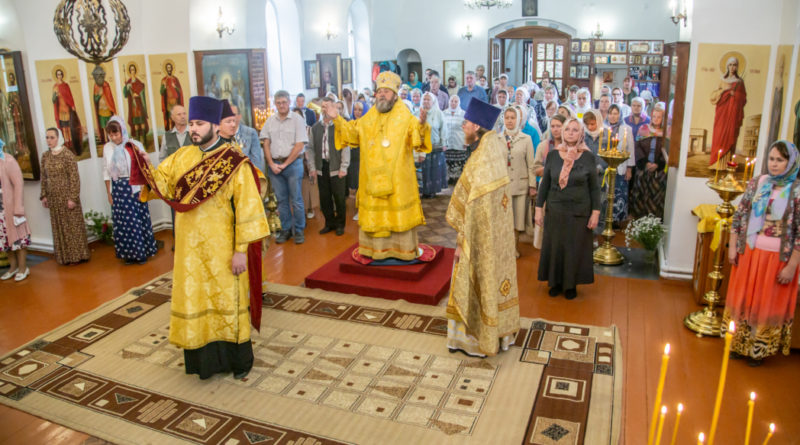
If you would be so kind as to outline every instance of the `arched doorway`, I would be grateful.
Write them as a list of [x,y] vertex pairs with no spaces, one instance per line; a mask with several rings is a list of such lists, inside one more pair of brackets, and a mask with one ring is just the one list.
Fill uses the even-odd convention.
[[418,52],[413,49],[402,49],[397,56],[397,64],[400,68],[401,76],[404,81],[408,81],[408,76],[411,71],[415,72],[417,80],[421,82],[422,74],[422,67],[421,58]]
[[527,26],[510,30],[500,34],[495,38],[503,40],[504,53],[503,58],[504,62],[503,67],[505,71],[509,76],[509,82],[515,85],[523,84],[530,81],[538,83],[547,71],[560,91],[569,74],[569,62],[570,36],[562,32],[538,26]]
[[560,91],[569,78],[570,41],[576,34],[576,30],[566,24],[544,19],[539,19],[534,22],[527,20],[517,20],[497,25],[489,30],[489,72],[493,79],[504,73],[509,76],[509,83],[519,85],[530,81],[539,82],[544,71],[548,71]]

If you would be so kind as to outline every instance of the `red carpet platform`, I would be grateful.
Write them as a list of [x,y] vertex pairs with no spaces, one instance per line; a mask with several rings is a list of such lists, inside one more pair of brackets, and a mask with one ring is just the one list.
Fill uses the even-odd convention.
[[309,288],[315,288],[343,293],[349,293],[392,300],[402,299],[414,303],[436,305],[448,293],[455,250],[439,246],[433,246],[437,253],[434,261],[407,266],[371,266],[355,263],[351,255],[358,244],[354,244],[330,261],[306,277],[305,286]]

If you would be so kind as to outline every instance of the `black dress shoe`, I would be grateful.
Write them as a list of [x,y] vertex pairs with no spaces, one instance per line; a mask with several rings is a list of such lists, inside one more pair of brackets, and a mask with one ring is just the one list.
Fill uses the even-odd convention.
[[762,362],[762,359],[759,359],[749,358],[747,362],[748,366],[753,367],[757,367],[761,366]]
[[729,354],[729,358],[732,359],[740,359],[744,358],[744,356],[734,351],[730,351]]
[[336,229],[336,234],[337,236],[341,236],[343,235],[345,231],[344,228],[341,227]]
[[330,232],[334,230],[332,227],[326,226],[319,231],[319,234],[325,234]]
[[549,296],[553,297],[557,297],[562,291],[561,287],[559,286],[555,286],[551,288],[550,288],[548,292]]
[[568,300],[572,300],[576,298],[577,297],[577,293],[576,289],[567,289],[565,292],[565,298]]
[[291,239],[292,233],[292,232],[288,230],[286,230],[281,232],[278,236],[275,241],[276,244],[281,244],[287,242],[290,237]]

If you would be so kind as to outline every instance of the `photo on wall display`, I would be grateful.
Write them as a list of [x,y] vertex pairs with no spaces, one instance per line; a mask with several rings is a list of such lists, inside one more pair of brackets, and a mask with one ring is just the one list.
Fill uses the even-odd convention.
[[30,104],[27,92],[26,81],[22,64],[22,57],[20,52],[0,52],[0,137],[5,144],[3,151],[15,158],[19,165],[25,180],[39,180],[39,158],[36,147],[30,111]]
[[353,84],[353,59],[349,58],[345,58],[347,59],[342,59],[342,84]]
[[117,99],[117,85],[115,71],[112,62],[107,62],[99,65],[89,64],[85,64],[87,75],[89,82],[90,100],[91,104],[90,107],[93,120],[95,146],[97,150],[97,156],[102,158],[104,146],[108,141],[105,127],[112,116],[120,114],[118,106],[119,102]]
[[151,100],[147,86],[145,55],[135,55],[133,56],[119,56],[118,62],[121,73],[122,92],[121,107],[123,111],[129,137],[140,142],[148,153],[155,152],[155,142],[150,120],[149,104]]
[[176,53],[174,54],[163,54],[149,55],[148,59],[150,72],[152,97],[155,97],[155,114],[156,136],[159,141],[164,132],[174,129],[174,123],[171,117],[173,107],[179,106],[188,107],[189,87],[188,60],[186,53]]
[[524,17],[533,17],[538,16],[538,0],[521,0],[522,11],[521,15]]
[[90,158],[88,132],[85,126],[83,97],[77,59],[59,59],[57,60],[40,60],[35,62],[37,79],[39,89],[42,108],[44,128],[57,127],[63,135],[65,148],[70,149],[79,161]]
[[443,60],[443,68],[444,78],[446,79],[451,76],[455,77],[456,81],[458,85],[464,85],[464,60]]
[[319,62],[316,60],[309,61],[304,61],[305,75],[305,89],[312,89],[319,88],[320,84],[319,67]]
[[341,64],[341,55],[338,53],[332,53],[330,54],[317,54],[317,59],[320,69],[320,85],[318,89],[318,96],[322,97],[332,92],[336,97],[340,97],[342,87]]
[[[770,112],[767,141],[762,155],[766,156],[768,147],[775,141],[783,138],[783,122],[782,115],[786,99],[786,88],[788,84],[789,76],[789,71],[793,49],[792,45],[779,45],[775,62],[775,67],[773,85],[773,90],[771,96]],[[763,163],[763,168],[766,169],[766,163]]]
[[689,146],[686,165],[686,177],[711,177],[736,155],[736,162],[743,165],[746,158],[754,159],[757,153],[762,108],[766,94],[766,83],[769,66],[770,45],[699,44],[697,56],[698,64],[694,90]]
[[195,66],[198,91],[202,94],[220,99],[226,99],[232,104],[237,106],[242,117],[242,121],[245,125],[260,129],[266,119],[268,82],[266,68],[266,51],[262,49],[242,49],[234,50],[195,51]]

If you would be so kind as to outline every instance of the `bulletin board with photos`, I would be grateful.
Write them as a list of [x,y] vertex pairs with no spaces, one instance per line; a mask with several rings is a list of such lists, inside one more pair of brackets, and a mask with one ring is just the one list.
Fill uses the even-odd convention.
[[657,83],[660,78],[661,67],[665,61],[663,54],[664,42],[651,40],[621,40],[593,39],[579,40],[575,39],[570,42],[569,76],[571,81],[577,84],[588,84],[592,76],[597,73],[596,68],[600,65],[611,67],[627,68],[628,73],[634,80],[638,80]]

